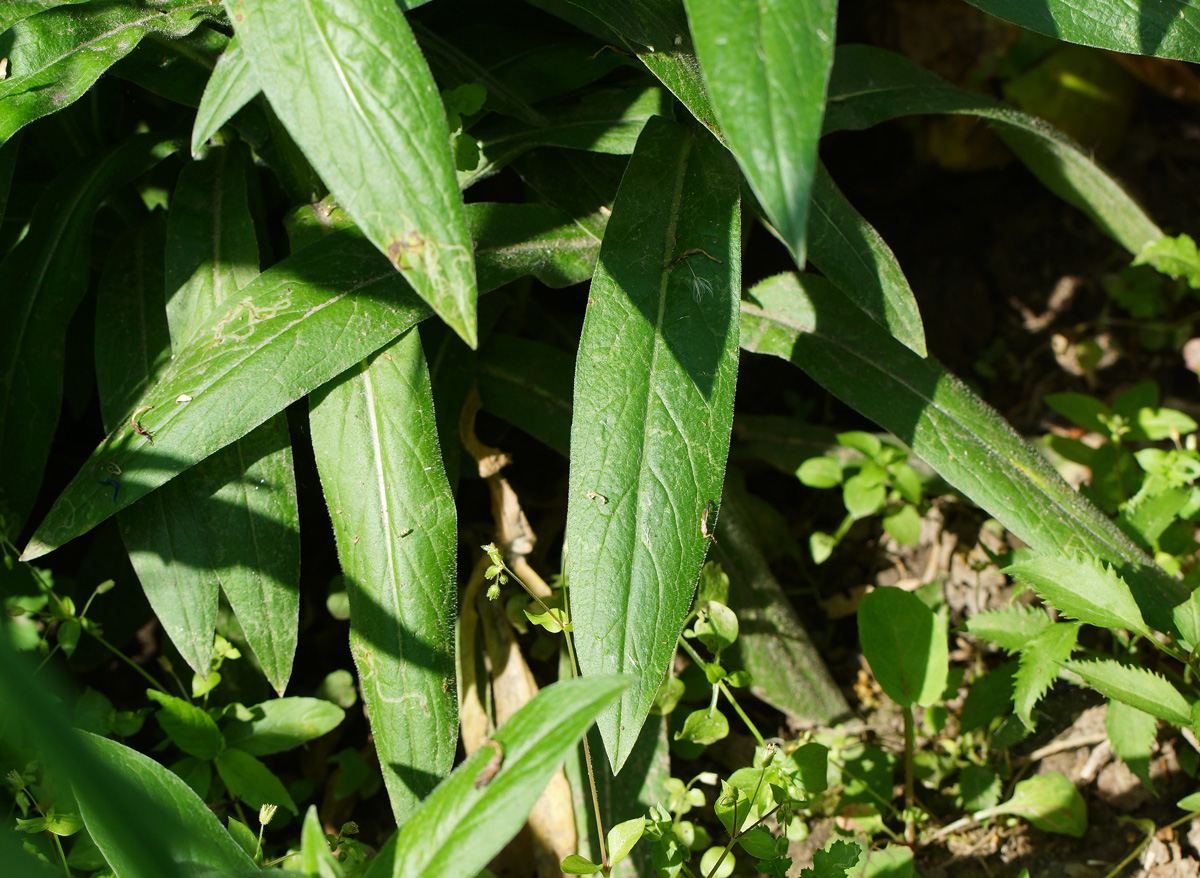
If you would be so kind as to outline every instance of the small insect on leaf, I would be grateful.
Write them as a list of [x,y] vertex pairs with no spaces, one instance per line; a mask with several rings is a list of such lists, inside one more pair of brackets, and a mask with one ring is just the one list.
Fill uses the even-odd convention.
[[501,769],[504,755],[502,746],[496,741],[488,740],[483,745],[493,747],[493,755],[486,765],[481,769],[476,778],[474,784],[475,789],[479,789],[487,785]]
[[[710,516],[714,515],[716,511],[716,504],[711,500],[707,500],[701,519],[701,533],[702,537],[709,539],[715,544],[717,541],[715,535],[709,528],[709,522]],[[715,516],[713,519],[713,528],[715,531]]]
[[140,425],[138,418],[141,412],[149,410],[154,407],[150,405],[143,405],[136,409],[131,417],[130,422],[132,427],[136,433],[146,439],[149,444],[153,445],[153,436],[149,431]]
[[6,56],[0,59],[0,81],[7,79],[9,75],[9,60]]

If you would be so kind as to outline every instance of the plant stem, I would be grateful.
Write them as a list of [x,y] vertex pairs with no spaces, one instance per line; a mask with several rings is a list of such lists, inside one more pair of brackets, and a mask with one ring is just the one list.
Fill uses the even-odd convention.
[[[587,736],[586,732],[582,739],[586,767],[592,799],[593,810],[597,831],[597,836],[601,859],[601,865],[606,876],[610,870],[605,843],[605,837],[600,808],[597,789]],[[578,678],[581,674],[573,643],[573,633],[564,628],[563,633],[566,643],[573,677]],[[569,592],[564,588],[565,615],[568,622],[570,618],[569,601]]]
[[914,760],[915,740],[913,710],[910,704],[901,708],[904,725],[904,739],[905,743],[904,758],[905,827],[905,842],[911,846],[915,840],[915,828],[912,816],[912,809],[914,805]]
[[149,682],[151,686],[166,694],[170,694],[167,689],[150,675],[145,669],[138,665],[110,643],[101,635],[89,630],[87,626],[83,626],[85,631],[115,656],[127,664]]
[[[754,724],[746,714],[724,681],[719,681],[717,685],[737,714],[742,720],[760,745],[765,744],[765,739]],[[703,660],[683,637],[678,638],[679,644],[692,660],[703,670],[707,667],[708,663]]]

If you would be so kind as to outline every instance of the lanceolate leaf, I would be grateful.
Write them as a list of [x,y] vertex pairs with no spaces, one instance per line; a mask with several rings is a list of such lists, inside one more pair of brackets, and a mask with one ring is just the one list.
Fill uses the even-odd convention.
[[[82,533],[246,433],[310,391],[328,381],[430,314],[399,274],[355,229],[329,233],[272,268],[239,292],[239,300],[195,336],[194,344],[178,352],[160,381],[139,400],[139,425],[153,436],[153,446],[127,421],[120,421],[60,497],[26,549],[27,560],[40,556]],[[508,238],[508,230],[486,221],[493,205],[471,205],[468,212],[479,232],[477,247],[481,275],[496,284],[521,273],[548,271],[560,254],[541,246],[525,251]],[[111,488],[97,482],[93,474],[101,464],[113,463],[120,471],[118,500],[114,505]],[[592,237],[570,222],[558,232],[567,240]]]
[[1124,53],[1150,55],[1200,63],[1200,7],[1192,0],[1144,0],[1138,4],[1098,3],[1082,5],[1061,0],[967,0],[984,11],[1039,33],[1062,40]]
[[474,259],[455,176],[445,113],[432,77],[401,11],[389,0],[230,0],[228,6],[239,38],[257,79],[282,122],[319,174],[369,238],[407,278],[419,295],[473,347],[476,342]]
[[[627,681],[621,677],[603,676],[561,682],[545,688],[491,736],[500,746],[499,771],[490,775],[482,773],[498,754],[495,744],[483,746],[465,762],[423,802],[419,810],[399,829],[389,860],[394,878],[422,875],[443,878],[473,878],[525,823],[528,813],[554,771],[575,746],[596,715],[617,696]],[[382,870],[374,867],[367,873],[372,878],[387,878]]]
[[1067,485],[1041,455],[1025,443],[1000,416],[935,361],[920,358],[858,312],[825,281],[811,276],[779,275],[753,287],[742,307],[742,342],[746,349],[787,358],[848,404],[900,438],[941,475],[1037,551],[1076,551],[1091,554],[1112,563],[1130,586],[1146,621],[1157,630],[1177,634],[1192,645],[1200,633],[1186,589],[1156,566],[1104,515]]
[[193,155],[197,155],[204,144],[244,106],[259,93],[260,87],[236,36],[218,60],[206,87],[198,109],[193,127],[190,147]]
[[1187,701],[1171,683],[1146,668],[1121,664],[1110,658],[1092,661],[1067,661],[1062,663],[1064,667],[1082,677],[1086,684],[1108,697],[1119,701],[1180,727],[1188,727],[1191,720],[1191,708]]
[[824,131],[866,128],[895,117],[917,114],[944,113],[973,115],[984,119],[1050,191],[1087,214],[1097,225],[1134,255],[1164,235],[1121,186],[1095,163],[1088,153],[1060,132],[1040,120],[984,96],[956,88],[929,71],[899,55],[874,47],[851,45],[838,48],[829,89]]
[[857,619],[863,650],[874,675],[887,695],[900,706],[910,707],[914,704],[929,706],[939,699],[945,687],[948,667],[947,648],[947,634],[944,622],[915,595],[901,588],[876,588],[865,596],[859,608]]
[[854,303],[901,342],[921,356],[927,355],[922,320],[914,294],[895,256],[876,230],[855,210],[835,184],[822,165],[818,163],[813,188],[808,234],[809,260]]
[[1021,651],[1018,670],[1014,676],[1013,700],[1015,713],[1029,730],[1036,728],[1032,710],[1057,679],[1059,674],[1059,664],[1067,661],[1077,645],[1080,623],[1061,623],[1051,625],[1027,642]]
[[60,412],[63,375],[63,347],[67,324],[86,290],[91,222],[97,206],[119,187],[153,166],[172,149],[146,134],[68,168],[51,185],[39,201],[25,236],[0,264],[0,301],[6,317],[0,324],[0,460],[6,461],[6,476],[0,483],[0,515],[9,534],[19,529],[37,494],[50,443]]
[[394,816],[401,825],[453,765],[457,738],[454,629],[456,615],[456,518],[454,500],[442,466],[428,374],[418,332],[412,330],[314,395],[310,417],[313,445],[346,579],[350,603],[351,643]]
[[60,109],[82,96],[104,71],[135,48],[146,33],[155,32],[177,37],[190,33],[215,11],[207,0],[171,0],[165,4],[135,0],[97,0],[82,6],[64,5],[25,18],[6,33],[3,54],[7,56],[9,77],[0,81],[0,144],[29,122]]
[[656,118],[647,125],[622,182],[601,251],[577,358],[566,537],[571,610],[580,662],[586,674],[629,672],[639,678],[598,722],[613,768],[618,771],[633,745],[671,659],[708,545],[700,525],[707,503],[719,501],[730,435],[737,349],[737,293],[740,283],[738,177],[728,154],[705,133]]
[[712,104],[727,143],[766,214],[801,268],[805,265],[807,218],[827,83],[833,52],[837,0],[687,0],[688,20]]
[[1045,600],[1070,618],[1105,628],[1125,628],[1148,637],[1154,636],[1147,627],[1128,587],[1117,573],[1096,560],[1064,554],[1047,554],[1008,567],[1003,572],[1030,586]]

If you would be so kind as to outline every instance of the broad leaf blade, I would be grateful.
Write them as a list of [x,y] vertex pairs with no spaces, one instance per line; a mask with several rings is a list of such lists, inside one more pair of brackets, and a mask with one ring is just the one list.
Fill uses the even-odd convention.
[[852,301],[868,315],[921,357],[927,354],[922,320],[915,296],[895,256],[879,234],[853,207],[838,188],[823,166],[818,163],[813,187],[808,234],[809,260]]
[[[430,314],[399,274],[355,229],[344,229],[320,238],[270,269],[240,292],[238,302],[203,329],[186,349],[178,352],[162,379],[137,403],[154,407],[142,413],[140,423],[155,436],[152,447],[127,422],[119,423],[61,495],[24,552],[26,560],[41,556],[92,527],[246,433],[299,398],[344,371]],[[500,224],[488,221],[494,204],[469,205],[468,214],[477,233],[477,250],[483,290],[521,274],[556,270],[557,248],[523,248]],[[111,490],[94,480],[94,469],[107,461],[119,467],[119,501],[114,507]],[[595,241],[591,235],[570,222],[556,233],[565,241]]]
[[147,33],[156,32],[176,37],[190,33],[214,11],[206,0],[174,0],[165,4],[116,0],[99,0],[80,7],[64,5],[22,19],[0,37],[0,54],[8,58],[10,76],[0,81],[0,144],[28,123],[65,107],[83,95],[110,66],[133,50]]
[[985,120],[1049,190],[1088,215],[1097,225],[1130,252],[1138,255],[1146,245],[1164,235],[1111,175],[1098,166],[1087,151],[1044,122],[988,97],[955,88],[940,77],[899,55],[872,46],[851,45],[838,47],[830,86],[825,122],[825,133],[845,129],[861,129],[904,115],[939,113],[975,115]]
[[858,312],[825,281],[811,276],[779,275],[753,287],[743,305],[742,342],[746,349],[787,358],[840,398],[902,440],[941,475],[1037,551],[1084,551],[1114,564],[1130,586],[1146,621],[1158,630],[1181,635],[1186,642],[1194,644],[1200,631],[1188,602],[1189,592],[1155,565],[1101,512],[1070,488],[1040,454],[1024,442],[1000,416],[935,361],[920,358]]
[[476,343],[474,260],[461,199],[455,179],[446,117],[432,77],[402,12],[388,0],[249,0],[229,3],[231,17],[257,80],[286,128],[338,200],[349,211],[366,235],[409,281],[420,296],[473,347]]
[[457,736],[457,696],[455,686],[454,622],[456,617],[456,518],[454,502],[441,462],[429,379],[418,332],[411,331],[313,396],[310,418],[313,444],[327,505],[331,514],[350,601],[351,643],[396,823],[402,824],[453,765]]
[[[418,811],[399,829],[392,852],[392,875],[398,878],[420,875],[436,875],[440,878],[470,878],[478,873],[521,827],[551,775],[577,743],[596,715],[618,695],[628,681],[621,677],[603,676],[560,682],[544,689],[491,736],[502,746],[501,770],[484,783],[481,773],[495,754],[495,745],[485,745],[456,769],[422,804]],[[372,867],[371,878],[379,878],[384,873]]]
[[1085,683],[1107,697],[1124,703],[1179,727],[1189,727],[1191,719],[1191,707],[1182,694],[1166,679],[1143,667],[1124,665],[1110,658],[1091,661],[1062,661],[1063,667],[1083,678]]
[[53,433],[59,419],[63,378],[63,348],[68,322],[87,288],[91,223],[97,206],[115,190],[154,165],[171,150],[147,134],[72,166],[58,176],[38,202],[26,234],[0,264],[0,298],[6,317],[0,326],[0,460],[6,461],[7,475],[0,485],[0,518],[9,534],[19,529],[35,500]]
[[1012,565],[1002,571],[1034,589],[1039,596],[1070,618],[1104,628],[1126,628],[1150,638],[1154,635],[1147,627],[1128,587],[1116,572],[1093,559],[1064,554],[1043,554],[1025,562]]
[[900,706],[910,707],[914,704],[928,706],[938,701],[945,687],[948,668],[947,634],[944,622],[915,595],[900,588],[890,587],[876,589],[865,596],[858,609],[858,629],[864,653],[874,675],[887,695]]
[[224,733],[227,744],[255,755],[268,755],[296,748],[327,733],[341,723],[345,716],[345,711],[337,705],[322,699],[307,697],[288,697],[269,700],[248,709],[252,717],[246,722],[238,721],[225,726]]
[[1192,0],[1145,0],[1139,4],[1097,3],[1082,5],[1056,0],[967,0],[973,5],[991,14],[1041,34],[1066,41],[1124,53],[1148,55],[1200,63],[1200,7]]
[[740,279],[738,182],[730,157],[706,134],[657,118],[647,126],[623,180],[602,247],[577,358],[566,540],[572,616],[581,666],[586,674],[628,672],[640,677],[598,722],[614,769],[618,771],[632,747],[672,657],[708,545],[700,524],[707,502],[718,502],[728,449],[736,368],[737,320],[735,308]]
[[484,409],[525,431],[565,457],[569,456],[572,402],[572,377],[575,359],[567,351],[539,342],[494,332],[480,350],[477,375],[478,387]]
[[755,0],[746,3],[723,0],[687,0],[689,25],[713,107],[727,143],[767,215],[800,267],[805,266],[807,218],[826,90],[833,53],[837,0]]
[[193,127],[190,146],[193,156],[198,155],[204,144],[244,106],[260,92],[260,87],[236,36],[230,42],[217,62],[203,94]]

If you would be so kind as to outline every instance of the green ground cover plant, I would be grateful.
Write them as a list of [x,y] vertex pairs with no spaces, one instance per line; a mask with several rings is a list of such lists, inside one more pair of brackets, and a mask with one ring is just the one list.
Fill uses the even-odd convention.
[[[37,0],[0,9],[0,595],[0,750],[16,833],[0,832],[0,856],[21,875],[252,875],[479,876],[529,819],[536,856],[569,872],[724,878],[737,870],[784,876],[813,816],[856,804],[858,840],[834,839],[802,875],[913,875],[913,848],[934,833],[913,792],[921,776],[976,822],[1013,814],[1053,833],[1082,833],[1079,795],[1052,780],[1026,778],[1001,795],[990,748],[1036,727],[1035,707],[1059,675],[1106,696],[1113,749],[1142,776],[1159,721],[1198,734],[1195,424],[1144,383],[1107,402],[1065,393],[1046,402],[1102,443],[1053,436],[1052,450],[1092,471],[1080,494],[975,391],[929,355],[920,309],[895,254],[843,193],[817,154],[822,137],[934,113],[982,120],[1034,177],[1135,259],[1191,286],[1198,263],[1191,238],[1167,236],[1086,148],[1033,114],[954,84],[885,48],[838,42],[835,0],[535,0],[494,4],[373,0]],[[877,683],[904,713],[903,805],[891,802],[896,755],[831,732],[778,741],[760,731],[739,693],[831,729],[850,714],[763,556],[762,515],[729,463],[739,364],[754,356],[783,359],[891,436],[845,430],[792,468],[803,485],[841,489],[847,517],[833,535],[812,533],[810,558],[825,562],[853,523],[876,516],[899,543],[915,543],[933,482],[975,503],[1029,548],[1005,567],[1057,613],[1014,607],[972,617],[966,628],[1019,659],[972,681],[968,734],[944,760],[915,752],[916,707],[936,735],[958,681],[946,665],[948,627],[934,600],[882,589],[863,600],[857,629]],[[980,9],[1061,42],[1200,62],[1199,11],[1189,3],[1124,6],[989,0]],[[480,410],[567,459],[556,554],[534,556],[536,534],[503,470],[508,456],[475,435]],[[390,841],[365,844],[351,821],[323,827],[314,782],[295,766],[350,720],[360,696],[373,745],[331,755],[330,802],[386,791]],[[326,606],[346,623],[356,683],[339,666],[321,667],[311,695],[290,694],[313,630],[300,562],[337,567]],[[736,729],[753,738],[754,754],[730,772],[678,770]],[[137,613],[158,619],[157,665],[134,657]],[[1140,313],[1128,284],[1112,294],[1137,318],[1158,319],[1187,293],[1180,287]],[[111,660],[136,682],[105,693],[82,682]],[[490,503],[495,536],[484,551],[463,511]],[[541,796],[555,794],[569,829],[539,830]],[[775,274],[744,258],[753,242],[791,266]],[[1083,625],[1109,632],[1111,647],[1080,646]]]

